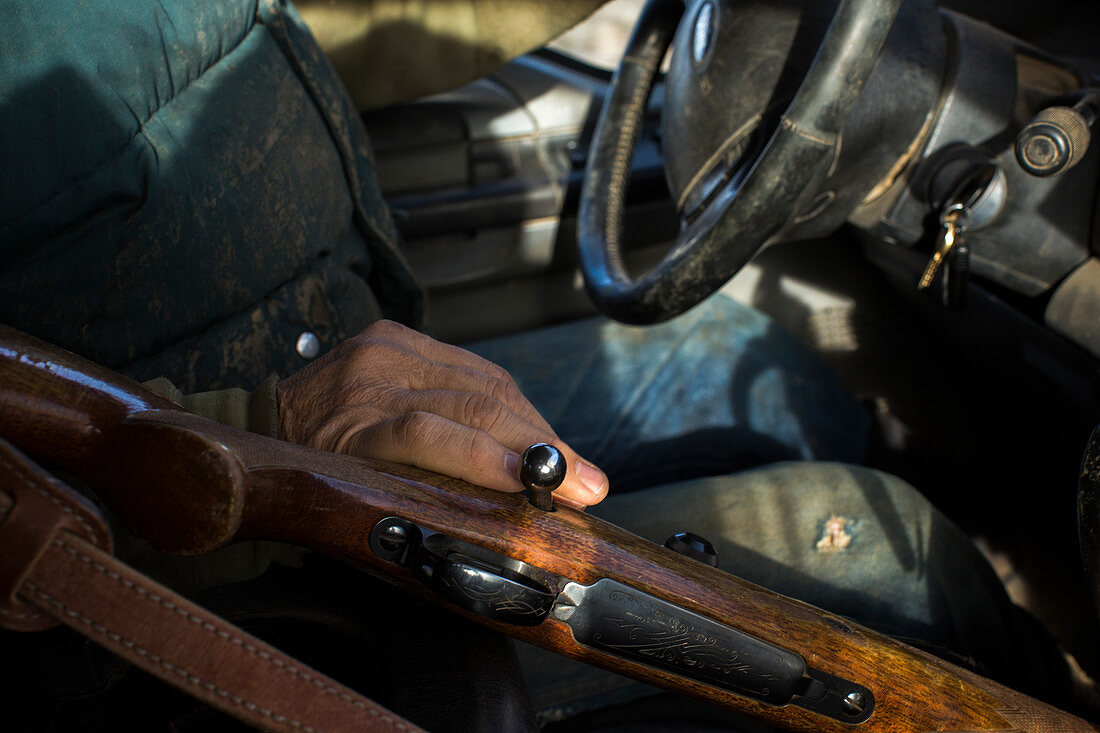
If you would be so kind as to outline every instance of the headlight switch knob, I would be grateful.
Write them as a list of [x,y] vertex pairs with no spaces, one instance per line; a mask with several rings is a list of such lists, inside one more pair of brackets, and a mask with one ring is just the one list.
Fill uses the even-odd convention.
[[1015,140],[1015,153],[1020,166],[1031,175],[1045,177],[1060,175],[1074,167],[1084,156],[1090,144],[1092,126],[1100,109],[1100,92],[1089,90],[1072,106],[1053,106],[1042,110],[1021,131]]

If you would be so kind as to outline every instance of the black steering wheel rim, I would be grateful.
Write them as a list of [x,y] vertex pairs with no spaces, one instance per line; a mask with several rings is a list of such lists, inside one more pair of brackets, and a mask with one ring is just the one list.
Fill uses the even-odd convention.
[[841,0],[809,70],[760,155],[745,175],[725,184],[700,213],[684,226],[677,241],[659,264],[635,281],[623,266],[621,247],[622,224],[630,165],[641,129],[644,110],[662,59],[681,21],[686,16],[683,0],[650,0],[643,10],[607,96],[594,135],[578,213],[578,238],[581,267],[588,293],[599,310],[624,323],[647,324],[663,321],[685,312],[723,285],[792,218],[805,189],[833,159],[842,129],[879,56],[903,0]]

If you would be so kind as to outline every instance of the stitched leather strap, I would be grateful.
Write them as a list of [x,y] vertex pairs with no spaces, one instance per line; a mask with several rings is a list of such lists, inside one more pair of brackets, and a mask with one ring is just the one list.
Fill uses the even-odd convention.
[[110,539],[104,519],[92,505],[0,439],[0,626],[18,631],[46,628],[56,619],[159,678],[214,707],[261,729],[299,733],[317,731],[415,731],[420,729],[350,689],[300,663],[123,564],[102,548],[110,549]]

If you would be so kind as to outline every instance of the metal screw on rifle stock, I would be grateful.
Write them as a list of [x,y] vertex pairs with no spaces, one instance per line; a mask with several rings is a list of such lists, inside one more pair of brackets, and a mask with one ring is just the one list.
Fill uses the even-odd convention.
[[372,529],[368,540],[370,549],[379,557],[390,562],[403,563],[413,554],[417,551],[423,538],[421,530],[414,524],[402,518],[391,516],[378,521]]
[[404,527],[398,524],[390,524],[384,528],[379,537],[379,543],[385,550],[396,553],[403,549],[408,540],[407,532]]
[[842,700],[842,706],[845,712],[850,715],[857,715],[864,711],[866,704],[866,699],[862,692],[854,691],[844,696]]

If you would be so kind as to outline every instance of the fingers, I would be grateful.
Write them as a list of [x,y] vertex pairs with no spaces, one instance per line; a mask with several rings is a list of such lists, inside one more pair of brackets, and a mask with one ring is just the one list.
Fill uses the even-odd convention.
[[555,500],[564,505],[579,511],[585,511],[588,505],[583,504],[564,497],[557,493],[555,493]]
[[361,421],[348,421],[336,450],[362,456],[409,464],[453,476],[500,491],[515,492],[524,489],[518,478],[521,453],[532,443],[550,442],[563,452],[568,468],[566,478],[554,495],[572,506],[589,506],[604,499],[608,490],[607,477],[555,436],[527,423],[502,404],[483,395],[439,391],[415,393],[406,410],[388,420],[376,421],[371,414]]
[[590,506],[600,502],[607,496],[609,488],[609,480],[602,470],[579,456],[570,448],[559,440],[555,440],[551,443],[562,450],[566,457],[568,469],[567,477],[561,488],[555,491],[555,495],[575,507],[579,505]]
[[533,442],[553,443],[565,456],[568,468],[566,479],[555,494],[564,504],[583,508],[606,497],[609,482],[604,474],[561,441],[504,369],[470,352],[437,341],[392,322],[382,320],[277,386],[281,437],[322,449],[414,465],[502,491],[522,491],[518,476],[520,454]]
[[488,395],[476,392],[466,392],[446,390],[424,390],[407,393],[403,412],[430,412],[483,432],[487,433],[504,446],[520,452],[533,443],[554,441],[558,438],[546,426],[533,424],[514,412],[510,406]]
[[398,357],[396,352],[400,352],[401,372],[407,387],[414,390],[445,389],[485,394],[505,403],[510,409],[530,423],[538,426],[547,433],[555,434],[551,427],[533,405],[525,398],[512,378],[505,369],[469,351],[437,341],[423,334],[391,321],[378,321],[361,334],[361,340],[386,347],[391,361]]
[[492,489],[505,492],[517,492],[523,489],[517,478],[519,455],[506,448],[486,433],[428,412],[411,412],[367,427],[357,433],[347,442],[346,451],[354,455],[362,455],[382,460],[406,464],[452,476]]
[[476,370],[503,380],[512,381],[507,371],[498,365],[465,349],[438,341],[426,335],[391,321],[381,320],[369,327],[368,331],[384,339],[389,339],[402,344],[426,359],[443,364]]
[[522,394],[510,377],[506,380],[498,378],[481,371],[429,362],[410,382],[409,387],[414,390],[447,390],[485,395],[502,404],[530,424],[536,426],[546,434],[556,437],[556,433],[537,410]]
[[[532,424],[511,410],[509,406],[494,398],[483,394],[433,390],[416,392],[411,395],[406,412],[427,411],[487,434],[504,448],[518,455],[532,444],[543,442],[552,444],[563,452],[568,469],[566,478],[554,495],[587,506],[596,503],[605,497],[608,489],[608,479],[601,471],[578,455],[569,445],[564,442],[540,419],[539,424]],[[512,473],[515,484],[519,486],[517,462],[517,471]]]

